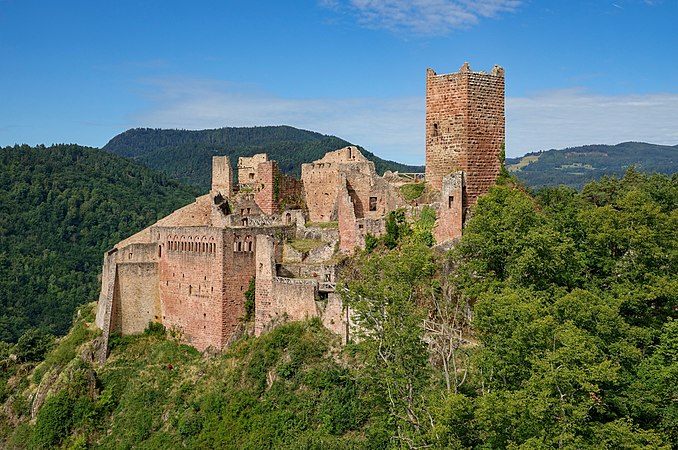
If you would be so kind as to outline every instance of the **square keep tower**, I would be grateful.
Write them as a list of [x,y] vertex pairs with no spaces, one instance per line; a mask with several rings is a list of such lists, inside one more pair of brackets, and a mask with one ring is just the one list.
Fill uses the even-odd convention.
[[500,66],[495,66],[489,74],[484,72],[473,72],[465,62],[458,73],[438,75],[431,69],[427,69],[426,86],[426,182],[439,192],[442,188],[443,177],[457,171],[464,172],[465,186],[463,208],[466,209],[476,203],[478,197],[486,193],[495,182],[500,172],[500,155],[505,136],[504,99],[505,88],[504,71]]

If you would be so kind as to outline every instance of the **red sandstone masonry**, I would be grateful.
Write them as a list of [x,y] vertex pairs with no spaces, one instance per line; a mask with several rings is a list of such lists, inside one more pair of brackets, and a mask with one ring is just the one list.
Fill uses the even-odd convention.
[[463,204],[464,209],[476,204],[478,196],[485,194],[496,180],[500,170],[499,156],[504,138],[504,71],[497,65],[490,74],[472,72],[466,62],[458,73],[438,75],[431,69],[427,69],[426,92],[426,180],[434,189],[441,190],[443,177],[454,171],[464,171],[467,191]]

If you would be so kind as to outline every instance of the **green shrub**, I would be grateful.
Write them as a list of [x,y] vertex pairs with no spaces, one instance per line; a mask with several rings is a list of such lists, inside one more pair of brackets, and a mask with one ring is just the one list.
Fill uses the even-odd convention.
[[67,393],[62,391],[56,395],[49,397],[38,413],[36,422],[32,437],[32,446],[40,449],[44,448],[46,449],[53,448],[58,445],[68,436],[73,420],[73,411],[74,401],[69,397]]
[[47,352],[50,350],[54,341],[54,337],[50,334],[43,330],[33,328],[26,331],[19,339],[14,348],[14,350],[19,360],[23,362],[33,362],[42,360]]
[[149,321],[148,325],[144,331],[144,336],[160,336],[164,337],[166,332],[165,326],[162,323],[158,322]]
[[414,183],[402,185],[400,188],[400,192],[405,200],[410,201],[419,198],[423,194],[425,187],[425,183]]

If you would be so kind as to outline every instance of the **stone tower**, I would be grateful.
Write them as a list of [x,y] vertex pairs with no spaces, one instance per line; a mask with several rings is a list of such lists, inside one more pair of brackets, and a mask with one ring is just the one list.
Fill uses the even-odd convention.
[[483,72],[473,72],[465,62],[458,73],[438,75],[431,69],[427,69],[426,88],[426,180],[435,190],[442,191],[444,177],[452,172],[463,171],[466,189],[462,201],[464,210],[476,203],[478,197],[484,194],[495,182],[500,172],[500,151],[505,138],[504,99],[505,86],[504,79],[504,70],[499,66],[495,65],[490,74]]
[[233,194],[233,172],[228,156],[213,156],[212,161],[212,191],[214,195],[219,194],[226,198],[230,198]]

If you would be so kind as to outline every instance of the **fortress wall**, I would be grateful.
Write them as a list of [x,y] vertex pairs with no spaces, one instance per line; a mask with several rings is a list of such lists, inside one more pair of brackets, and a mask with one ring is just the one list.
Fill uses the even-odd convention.
[[139,333],[143,332],[150,322],[160,322],[161,312],[159,291],[158,287],[159,273],[157,262],[125,262],[117,264],[117,273],[114,300],[116,307],[116,324],[114,329],[124,335]]
[[174,328],[183,333],[183,339],[201,351],[210,346],[221,349],[222,321],[222,310],[221,306],[224,287],[223,262],[224,247],[222,230],[209,227],[168,227],[159,229],[161,240],[167,248],[160,259],[160,294],[162,301],[162,322],[168,328]]
[[223,276],[222,297],[221,347],[231,341],[238,329],[241,319],[245,314],[245,292],[248,288],[251,280],[256,273],[257,234],[268,231],[264,229],[259,229],[252,227],[244,227],[224,230]]
[[303,280],[290,278],[274,277],[272,285],[273,299],[273,314],[272,321],[274,322],[283,318],[293,321],[302,320],[319,316],[316,304],[318,285],[315,280]]
[[[156,262],[159,258],[160,249],[159,246],[161,245],[154,242],[149,243],[133,243],[124,247],[120,247],[117,256],[118,263],[145,262]],[[151,228],[149,235],[152,239],[154,234]]]

